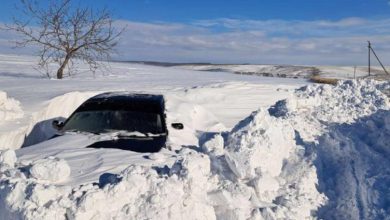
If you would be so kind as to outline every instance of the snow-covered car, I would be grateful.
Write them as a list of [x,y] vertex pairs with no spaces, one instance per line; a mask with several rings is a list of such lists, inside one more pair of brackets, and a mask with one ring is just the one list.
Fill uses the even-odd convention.
[[[110,92],[97,95],[89,99],[76,109],[67,120],[63,121],[53,120],[53,127],[60,132],[55,136],[66,135],[70,133],[87,133],[91,134],[102,135],[106,137],[91,144],[84,147],[93,148],[112,148],[135,151],[136,152],[159,152],[166,143],[168,132],[165,117],[165,103],[163,95],[137,94],[118,92]],[[175,123],[170,126],[176,129],[183,129],[182,123]]]
[[[109,173],[119,173],[130,165],[139,165],[152,166],[172,164],[178,156],[166,146],[168,133],[165,117],[165,103],[163,95],[136,94],[121,92],[99,94],[87,100],[74,111],[69,118],[64,121],[54,120],[52,126],[58,130],[58,134],[46,141],[19,149],[16,152],[18,159],[27,163],[33,161],[47,160],[52,161],[58,159],[65,160],[70,167],[70,176],[63,180],[61,184],[77,185],[100,181],[101,175]],[[174,123],[170,125],[175,129],[183,129],[183,123]]]

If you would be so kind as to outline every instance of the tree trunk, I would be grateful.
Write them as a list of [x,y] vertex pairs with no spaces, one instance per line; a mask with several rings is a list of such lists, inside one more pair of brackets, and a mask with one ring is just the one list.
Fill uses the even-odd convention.
[[62,79],[63,77],[63,72],[69,61],[71,56],[69,55],[71,54],[67,54],[62,64],[58,70],[57,71],[57,79]]

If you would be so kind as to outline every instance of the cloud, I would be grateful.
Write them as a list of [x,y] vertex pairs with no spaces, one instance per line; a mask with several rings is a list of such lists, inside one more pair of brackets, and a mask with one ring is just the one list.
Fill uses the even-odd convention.
[[[119,20],[114,23],[118,28],[125,27],[125,31],[121,38],[118,48],[118,54],[113,58],[124,60],[151,60],[177,62],[207,62],[230,63],[263,63],[296,64],[349,65],[364,65],[366,61],[366,41],[371,39],[378,53],[386,64],[390,64],[390,19],[380,19],[374,20],[358,18],[347,18],[335,21],[320,20],[314,21],[259,20],[247,20],[220,18],[221,19],[195,21],[191,23],[170,23],[160,22],[148,23]],[[0,52],[7,51],[5,42],[8,35],[0,32]]]
[[[355,35],[363,32],[372,34],[373,35],[384,30],[383,28],[390,26],[390,19],[374,20],[369,20],[353,17],[351,18],[347,18],[336,21],[322,20],[310,21],[288,20],[290,21],[282,20],[248,20],[226,19],[205,20],[193,22],[193,25],[202,27],[213,28],[222,28],[226,31],[233,30],[260,30],[267,33],[270,36],[278,35],[294,37],[318,37]],[[386,33],[390,33],[390,30],[386,30]]]

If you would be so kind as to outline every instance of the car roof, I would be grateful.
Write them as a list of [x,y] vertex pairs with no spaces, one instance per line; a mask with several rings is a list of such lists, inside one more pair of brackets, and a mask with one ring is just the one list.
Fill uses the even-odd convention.
[[163,113],[165,110],[165,104],[163,95],[150,94],[146,94],[126,92],[106,92],[92,97],[82,104],[76,111],[101,110],[128,110],[148,112],[159,113]]
[[87,101],[103,100],[106,99],[125,100],[138,100],[149,101],[153,102],[154,101],[158,102],[163,101],[163,95],[153,94],[134,93],[130,92],[105,92],[92,97]]

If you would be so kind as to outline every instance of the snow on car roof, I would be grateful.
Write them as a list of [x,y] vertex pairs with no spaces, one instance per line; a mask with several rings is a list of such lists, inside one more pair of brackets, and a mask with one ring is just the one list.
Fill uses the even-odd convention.
[[95,96],[89,99],[79,107],[76,111],[82,111],[104,109],[114,109],[112,110],[121,109],[157,113],[161,113],[165,111],[165,106],[164,97],[161,95],[147,94],[143,94],[127,92],[107,92]]

